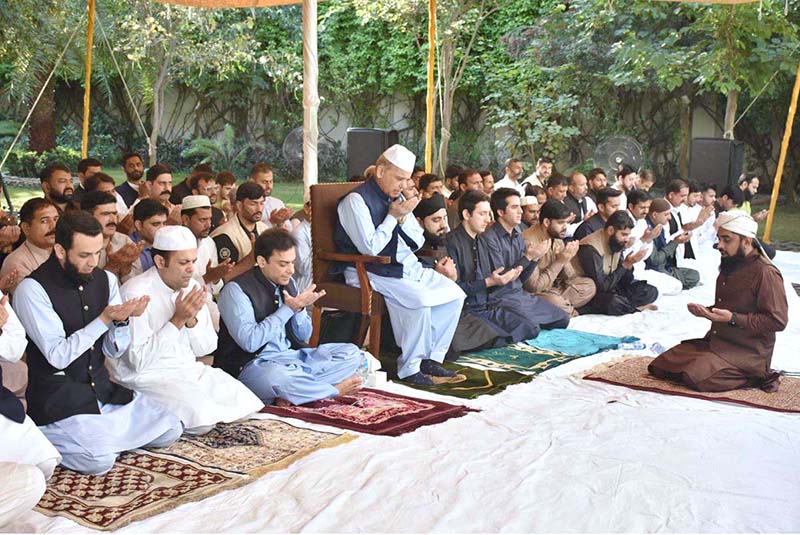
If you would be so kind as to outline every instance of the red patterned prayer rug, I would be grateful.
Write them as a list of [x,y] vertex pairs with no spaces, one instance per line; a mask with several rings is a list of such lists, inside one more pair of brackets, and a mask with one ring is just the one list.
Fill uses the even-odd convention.
[[352,395],[323,400],[300,406],[281,407],[275,406],[267,406],[260,412],[295,418],[312,423],[327,425],[374,435],[398,436],[415,430],[420,427],[440,423],[452,418],[464,416],[469,412],[475,411],[464,406],[420,399],[368,388],[364,388]]
[[184,503],[197,501],[218,493],[250,483],[265,473],[285,468],[298,459],[319,449],[333,446],[355,439],[353,435],[340,435],[298,428],[277,420],[249,420],[218,426],[208,434],[201,436],[186,435],[170,447],[150,450],[136,450],[121,454],[110,473],[100,476],[83,475],[62,467],[57,468],[35,510],[49,516],[62,516],[90,528],[101,530],[115,530],[134,522],[172,509]]
[[767,393],[757,388],[751,388],[720,392],[699,392],[682,385],[658,378],[649,374],[647,367],[653,359],[649,357],[633,357],[619,362],[601,364],[583,377],[586,379],[641,390],[671,395],[676,395],[739,404],[779,412],[800,413],[800,379],[782,376],[778,392]]

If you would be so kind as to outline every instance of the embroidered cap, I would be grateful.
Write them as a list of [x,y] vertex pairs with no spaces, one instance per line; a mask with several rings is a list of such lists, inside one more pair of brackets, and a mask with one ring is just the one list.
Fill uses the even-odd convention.
[[524,207],[524,206],[533,205],[539,205],[538,200],[536,196],[523,196],[520,201],[520,205]]

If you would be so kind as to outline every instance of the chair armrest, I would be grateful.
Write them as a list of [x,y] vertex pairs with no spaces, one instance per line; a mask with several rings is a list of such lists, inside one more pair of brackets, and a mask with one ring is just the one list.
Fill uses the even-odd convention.
[[320,251],[316,253],[319,258],[327,261],[346,262],[358,264],[370,263],[387,264],[391,264],[391,258],[387,256],[373,256],[354,254],[345,254]]

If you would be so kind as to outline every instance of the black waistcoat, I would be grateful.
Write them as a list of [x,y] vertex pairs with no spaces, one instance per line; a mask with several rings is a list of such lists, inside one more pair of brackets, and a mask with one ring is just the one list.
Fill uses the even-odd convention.
[[[258,324],[275,312],[281,305],[275,293],[276,285],[267,279],[257,266],[230,281],[237,283],[248,297],[253,307],[255,320]],[[263,346],[254,352],[246,351],[238,345],[230,334],[224,320],[220,319],[219,344],[215,354],[213,366],[220,368],[237,379],[243,367],[258,355]],[[291,326],[291,321],[287,321],[285,328],[286,337],[290,342],[292,350],[308,346],[295,335]],[[291,296],[297,296],[296,286],[291,282],[288,287],[284,288]]]
[[[26,395],[28,406],[28,413],[37,425],[46,425],[78,414],[100,414],[98,403],[126,404],[132,400],[132,391],[111,382],[104,364],[105,358],[102,348],[106,333],[86,351],[63,370],[58,370],[49,363],[37,345],[28,338],[27,353],[28,375],[29,380]],[[108,303],[110,291],[108,277],[102,269],[95,269],[91,281],[79,282],[69,277],[53,253],[47,261],[29,276],[43,287],[61,321],[66,338],[83,328],[100,315]]]
[[22,423],[25,418],[25,410],[22,404],[13,393],[2,385],[2,377],[3,375],[2,368],[0,368],[0,415],[4,416],[18,423]]

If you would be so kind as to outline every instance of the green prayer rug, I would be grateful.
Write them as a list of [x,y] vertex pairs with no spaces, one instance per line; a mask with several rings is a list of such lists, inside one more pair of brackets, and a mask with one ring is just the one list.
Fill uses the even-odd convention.
[[473,399],[482,395],[493,395],[501,392],[510,385],[528,382],[533,379],[533,375],[526,375],[513,371],[481,370],[464,365],[458,362],[445,362],[443,367],[460,375],[455,381],[440,383],[433,386],[424,386],[403,382],[397,378],[397,369],[396,356],[381,356],[382,369],[387,372],[388,378],[410,387],[436,393],[441,395],[452,396],[467,399]]
[[580,357],[582,355],[570,355],[556,351],[536,348],[524,343],[517,343],[505,347],[488,349],[462,355],[456,360],[456,364],[477,365],[497,370],[502,370],[506,372],[520,372],[534,376]]

